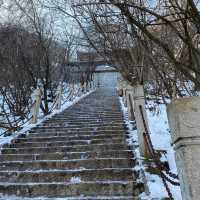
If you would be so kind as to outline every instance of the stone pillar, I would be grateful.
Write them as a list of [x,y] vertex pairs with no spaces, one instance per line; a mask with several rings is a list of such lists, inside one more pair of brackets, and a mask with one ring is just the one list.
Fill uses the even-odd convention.
[[90,82],[88,80],[86,83],[86,92],[89,92],[90,90]]
[[145,129],[142,117],[140,110],[140,105],[142,106],[143,110],[143,114],[145,121],[146,126],[149,132],[149,129],[145,107],[144,92],[143,85],[137,85],[135,86],[134,87],[134,103],[135,117],[137,129],[139,145],[140,152],[141,156],[146,157],[150,156],[149,155],[148,149],[146,143],[144,139],[143,133],[145,132]]
[[81,96],[81,89],[82,91],[81,83],[79,82],[77,83],[78,95],[76,96]]
[[200,97],[189,97],[175,100],[170,104],[169,104],[167,109],[169,122],[172,134],[172,140],[176,154],[176,161],[181,187],[182,196],[183,200],[195,200],[200,199]]
[[96,82],[94,73],[93,75],[92,86],[92,90],[95,90],[96,88],[96,83],[94,82]]
[[127,102],[128,114],[129,120],[133,120],[134,118],[134,87],[130,86],[132,85],[127,85],[126,88],[126,96]]
[[61,104],[62,98],[63,88],[62,84],[59,84],[59,85],[56,92],[56,107],[55,105],[56,109],[61,109]]
[[34,90],[32,97],[34,102],[34,104],[31,110],[32,116],[31,123],[35,124],[36,123],[37,123],[38,116],[41,102],[42,92],[40,88],[36,88],[38,89]]
[[98,77],[96,71],[94,74],[94,81],[93,79],[94,85],[94,89],[96,89],[98,84]]
[[122,83],[123,97],[123,101],[126,108],[127,106],[127,97],[126,99],[127,95],[126,97],[127,84],[128,85],[127,81],[124,81],[123,79]]

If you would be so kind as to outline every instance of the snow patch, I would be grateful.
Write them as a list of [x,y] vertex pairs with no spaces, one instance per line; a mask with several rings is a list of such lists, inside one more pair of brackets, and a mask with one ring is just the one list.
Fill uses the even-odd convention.
[[70,182],[70,183],[75,184],[83,182],[81,181],[81,177],[71,177]]

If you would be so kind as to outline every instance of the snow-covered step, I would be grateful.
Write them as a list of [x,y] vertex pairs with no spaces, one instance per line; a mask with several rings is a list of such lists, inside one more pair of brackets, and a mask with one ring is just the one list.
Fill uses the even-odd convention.
[[104,158],[100,159],[81,159],[63,160],[65,159],[59,160],[41,160],[21,161],[14,161],[0,162],[0,171],[11,171],[16,170],[20,171],[31,170],[40,170],[42,169],[46,170],[53,169],[64,170],[83,169],[81,170],[88,169],[100,169],[123,168],[133,168],[135,163],[135,159],[125,158]]
[[83,135],[76,134],[68,135],[60,133],[55,133],[55,135],[48,135],[37,133],[38,134],[33,134],[30,136],[25,138],[23,137],[19,137],[13,141],[13,143],[28,142],[42,142],[67,141],[84,140],[102,140],[117,139],[122,140],[122,141],[126,139],[126,138],[125,134],[121,135],[122,134],[94,134],[86,133]]
[[96,126],[94,127],[81,127],[83,128],[77,127],[72,128],[64,127],[54,127],[56,128],[48,127],[38,127],[36,130],[36,128],[31,131],[31,132],[35,132],[33,131],[37,130],[37,132],[52,132],[61,130],[62,132],[66,130],[67,132],[71,132],[75,131],[75,132],[92,131],[99,131],[97,130],[106,131],[123,131],[124,129],[124,127],[114,126],[100,127]]
[[81,181],[85,182],[90,181],[132,181],[135,177],[134,172],[132,169],[128,168],[106,168],[104,169],[84,169],[62,170],[57,169],[49,170],[35,170],[19,171],[0,171],[0,176],[1,182],[10,183],[27,183],[31,182],[40,183],[63,182],[70,183],[70,182],[74,177],[78,177]]
[[[97,197],[87,196],[80,195],[80,196],[64,198],[47,198],[43,197],[37,198],[38,197],[34,198],[23,198],[23,200],[139,200],[141,199],[137,196],[133,197],[134,196],[101,196]],[[21,197],[18,197],[14,195],[10,196],[3,196],[1,199],[1,193],[0,195],[0,200],[22,200]]]
[[86,123],[87,122],[91,123],[95,123],[99,121],[99,122],[110,123],[115,122],[115,123],[119,122],[120,123],[124,120],[121,118],[111,118],[111,117],[104,119],[100,117],[84,118],[73,117],[75,118],[69,117],[65,117],[67,118],[61,118],[59,119],[57,118],[53,120],[51,119],[48,120],[44,123],[42,124],[51,123],[67,123],[65,122],[70,123]]
[[97,115],[93,116],[89,115],[91,116],[77,115],[73,115],[71,113],[67,114],[66,114],[62,116],[58,116],[60,117],[56,116],[54,117],[55,119],[56,120],[48,119],[47,122],[58,121],[69,121],[67,120],[72,121],[74,118],[75,120],[80,119],[82,122],[82,120],[85,121],[83,120],[95,121],[99,119],[101,119],[108,122],[116,120],[122,120],[123,122],[123,117],[121,116],[115,116],[117,115],[113,116]]
[[[111,116],[116,117],[114,116],[122,117],[123,115],[119,110],[115,110],[115,112],[112,112],[112,110],[104,111],[96,110],[96,106],[94,110],[94,106],[91,111],[90,109],[89,111],[89,108],[86,113],[85,110],[86,112],[85,108],[86,107],[82,108],[82,110],[79,109],[81,108],[77,109],[71,109],[70,111],[70,109],[66,112],[63,114],[67,115],[65,114],[69,113],[73,116],[79,116],[83,117],[84,116],[89,117],[94,116],[96,117],[98,115],[108,117],[106,116]],[[101,108],[99,109],[103,109],[105,108]],[[84,106],[86,106],[85,104]]]
[[[121,119],[122,121],[123,117],[122,114],[118,114],[114,113],[113,114],[109,114],[103,113],[105,114],[100,114],[93,112],[92,112],[89,114],[74,113],[70,112],[69,115],[70,113],[70,118],[74,118],[83,119],[87,118],[88,120],[93,119],[91,120],[96,119]],[[65,117],[69,119],[69,117],[67,115],[67,113]],[[60,118],[55,118],[58,119]]]
[[77,122],[83,124],[86,122],[90,122],[92,124],[98,123],[102,124],[119,123],[124,123],[122,118],[109,118],[103,119],[99,116],[95,118],[83,118],[77,117],[75,118],[69,117],[58,119],[57,118],[53,120],[52,119],[48,119],[48,120],[42,123],[43,125],[50,124],[65,123],[72,124],[76,124]]
[[108,158],[131,158],[133,157],[132,152],[131,150],[110,150],[112,151],[107,150],[109,151],[93,152],[90,151],[86,152],[66,152],[48,153],[48,152],[40,154],[1,154],[0,156],[0,160],[3,161],[15,161],[20,160],[18,161],[35,160],[63,160],[70,159],[68,160],[79,159],[89,159]]
[[93,123],[89,123],[91,124],[86,123],[72,124],[72,123],[70,124],[66,122],[64,123],[60,123],[58,122],[54,124],[50,123],[43,125],[45,124],[41,124],[41,125],[37,127],[37,129],[40,128],[48,128],[46,129],[51,128],[49,129],[57,128],[57,127],[66,129],[67,127],[67,129],[72,128],[92,128],[96,127],[101,128],[107,128],[107,127],[109,128],[110,126],[118,128],[122,128],[123,130],[124,126],[124,123],[118,123],[120,124],[114,123],[105,123],[103,124],[99,122]]
[[84,122],[84,123],[79,122],[79,124],[75,123],[62,122],[59,122],[55,123],[50,123],[42,124],[39,126],[37,127],[44,128],[44,127],[51,128],[64,127],[71,128],[75,128],[73,127],[77,128],[90,127],[92,128],[97,127],[99,128],[100,127],[108,127],[112,126],[120,128],[124,128],[125,124],[123,123],[107,123],[95,122],[97,123],[93,122],[90,122],[90,124]]
[[[112,119],[123,119],[123,117],[124,116],[115,114],[111,115],[101,114],[95,114],[93,111],[91,114],[78,114],[70,112],[67,112],[69,113],[65,113],[62,117],[62,115],[58,117],[58,116],[56,117],[55,115],[55,120],[60,119],[66,119],[64,120],[69,119],[77,118],[82,119],[86,119],[86,118],[90,120],[91,118],[91,120],[100,118],[105,119],[111,118]],[[86,113],[86,109],[85,112]]]
[[54,136],[75,136],[88,135],[95,136],[102,135],[102,134],[107,136],[115,134],[116,136],[116,134],[120,135],[124,135],[124,130],[99,130],[96,128],[92,129],[94,130],[88,131],[80,131],[80,129],[76,130],[65,130],[67,131],[61,130],[63,131],[58,130],[52,131],[54,130],[44,130],[46,131],[39,130],[35,130],[30,132],[29,137],[34,137],[36,135],[37,137]]
[[32,147],[47,147],[64,146],[68,146],[85,145],[96,144],[100,145],[107,144],[120,144],[118,143],[125,144],[126,142],[126,140],[118,139],[110,139],[96,140],[92,140],[88,139],[90,140],[81,140],[65,141],[43,142],[27,142],[15,143],[8,145],[7,146],[11,148],[15,148]]
[[9,183],[5,184],[0,182],[0,193],[7,194],[11,194],[19,196],[32,197],[44,196],[45,197],[57,197],[55,198],[61,197],[65,198],[70,197],[83,195],[88,196],[92,196],[95,198],[98,196],[121,196],[122,194],[125,196],[135,196],[139,193],[143,191],[143,185],[139,184],[134,181],[107,181],[91,182],[93,181],[87,182],[81,182],[78,178],[74,177],[70,183],[65,182],[59,183],[58,182],[54,183],[13,183],[14,184]]
[[18,148],[3,148],[2,151],[3,154],[7,154],[20,153],[20,154],[25,153],[36,153],[55,152],[75,152],[96,151],[94,152],[109,150],[129,150],[128,146],[124,144],[91,144],[89,145],[84,145],[70,146],[66,146],[48,147],[36,147]]

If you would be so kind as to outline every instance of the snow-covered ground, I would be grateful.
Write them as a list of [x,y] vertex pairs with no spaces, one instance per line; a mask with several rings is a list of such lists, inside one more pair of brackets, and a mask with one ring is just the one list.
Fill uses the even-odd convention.
[[[163,104],[156,105],[154,111],[151,111],[147,108],[154,106],[153,102],[149,101],[147,107],[146,107],[148,122],[150,130],[150,135],[153,145],[156,150],[165,150],[167,153],[162,158],[162,160],[167,160],[169,164],[171,172],[177,174],[177,170],[175,160],[175,153],[171,144],[171,139],[168,122],[166,110],[166,106]],[[141,157],[139,152],[139,148],[136,148],[133,153],[137,158],[139,164],[134,168],[137,170],[144,171],[145,179],[146,179],[149,191],[149,195],[144,193],[140,195],[143,200],[160,200],[164,198],[168,197],[168,195],[161,179],[158,175],[151,174],[145,171],[145,167],[142,162],[143,158]],[[121,97],[120,100],[126,123],[129,128],[129,137],[128,141],[129,145],[134,145],[138,144],[137,134],[137,130],[133,130],[133,125],[128,119],[128,113],[127,108],[125,108]],[[182,200],[181,194],[180,187],[174,186],[168,183],[170,189],[174,199],[177,200]]]

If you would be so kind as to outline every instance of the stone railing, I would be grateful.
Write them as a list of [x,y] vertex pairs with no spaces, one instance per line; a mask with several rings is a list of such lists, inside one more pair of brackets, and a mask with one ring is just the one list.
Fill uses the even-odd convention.
[[[174,100],[167,106],[167,110],[169,123],[172,135],[172,140],[175,152],[177,168],[178,168],[178,174],[181,190],[183,200],[196,200],[200,199],[200,157],[200,97],[187,97]],[[139,146],[141,156],[146,157],[151,156],[148,151],[148,147],[146,143],[146,139],[144,138],[144,134],[149,129],[145,107],[144,92],[142,85],[137,85],[133,86],[129,85],[126,81],[120,81],[118,84],[118,90],[123,99],[124,104],[128,109],[128,114],[130,121],[134,118],[136,122]],[[144,116],[143,117],[143,123],[139,109],[143,108],[142,112]],[[144,125],[144,120],[146,125],[146,131]]]
[[[77,85],[76,89],[74,84],[69,85],[69,89],[67,97],[66,96],[64,100],[64,90],[63,85],[62,83],[58,85],[57,89],[55,92],[55,98],[53,103],[52,104],[50,110],[49,108],[49,112],[52,112],[53,110],[57,110],[61,109],[61,106],[68,101],[72,101],[74,97],[80,96],[85,93],[95,89],[97,86],[95,82],[92,82],[92,83],[85,84],[87,83],[81,84],[77,84],[76,87]],[[34,124],[37,123],[39,114],[40,107],[42,100],[42,91],[40,88],[36,88],[38,89],[35,89],[32,95],[33,102],[31,110],[31,119],[30,123]],[[63,104],[62,102],[63,99]]]
[[118,90],[121,95],[123,99],[124,105],[128,108],[128,112],[129,120],[135,119],[137,128],[138,138],[140,153],[140,155],[144,157],[148,157],[149,154],[147,150],[147,146],[145,143],[144,137],[143,134],[145,132],[145,128],[143,123],[141,114],[140,113],[140,106],[142,106],[147,129],[149,130],[146,111],[144,108],[145,107],[144,92],[143,85],[139,85],[132,86],[125,81],[121,81],[119,82],[118,83]]

